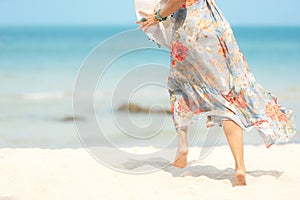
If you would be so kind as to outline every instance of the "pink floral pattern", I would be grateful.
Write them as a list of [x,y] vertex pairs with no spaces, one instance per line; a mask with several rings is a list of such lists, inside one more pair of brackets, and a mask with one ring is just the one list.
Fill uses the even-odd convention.
[[272,120],[284,121],[285,122],[287,121],[287,117],[286,116],[280,109],[281,106],[276,103],[277,104],[272,105],[272,103],[270,102],[268,102],[265,108],[265,113],[267,117],[268,117]]
[[235,104],[237,107],[242,108],[247,108],[248,106],[248,105],[242,93],[237,94],[239,95],[235,94],[234,96],[230,91],[228,94],[222,96],[231,104]]
[[198,2],[198,0],[186,0],[186,1],[182,6],[182,8],[186,8],[192,6],[193,4]]
[[188,54],[188,48],[184,46],[181,42],[177,42],[173,44],[172,47],[171,51],[171,55],[173,55],[177,61],[181,62],[185,60]]
[[230,25],[219,8],[215,4],[214,0],[187,0],[183,7],[178,10],[174,13],[175,21],[175,26],[173,32],[171,55],[171,64],[168,82],[172,115],[176,130],[186,126],[190,125],[200,119],[203,115],[207,116],[207,127],[215,125],[221,126],[224,119],[229,119],[234,121],[245,130],[248,131],[255,128],[260,132],[266,146],[269,147],[274,144],[287,142],[291,137],[295,135],[296,130],[294,112],[279,105],[276,98],[259,85],[251,72],[247,62],[237,43]]

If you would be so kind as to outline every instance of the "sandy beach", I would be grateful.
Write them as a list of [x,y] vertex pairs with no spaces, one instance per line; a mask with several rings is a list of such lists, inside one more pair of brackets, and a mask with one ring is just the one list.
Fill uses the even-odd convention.
[[[45,200],[52,199],[147,199],[246,199],[285,199],[289,197],[294,198],[300,194],[299,188],[300,180],[300,162],[297,158],[300,153],[300,144],[288,144],[281,146],[272,146],[269,150],[262,145],[258,146],[246,145],[245,152],[247,171],[247,186],[234,186],[233,167],[233,161],[229,146],[217,146],[208,157],[202,160],[198,160],[199,147],[191,147],[188,159],[188,166],[183,169],[176,168],[170,165],[159,170],[161,163],[149,163],[158,167],[158,171],[152,173],[136,175],[116,171],[105,166],[95,160],[84,148],[72,149],[58,149],[20,148],[15,149],[3,147],[0,151],[0,200],[27,199],[41,199]],[[136,163],[131,163],[131,167],[135,167]]]
[[[183,169],[176,168],[170,164],[175,157],[177,145],[172,150],[161,154],[159,150],[165,147],[177,136],[170,115],[163,116],[159,111],[149,116],[148,108],[154,104],[169,109],[169,95],[166,88],[154,86],[143,87],[129,98],[137,105],[137,112],[129,116],[117,111],[120,120],[116,122],[112,115],[112,100],[122,77],[140,66],[146,66],[150,63],[157,63],[161,66],[170,66],[169,53],[160,49],[153,43],[154,50],[142,48],[138,51],[127,51],[140,42],[148,48],[148,41],[143,32],[137,32],[121,40],[123,45],[117,40],[113,40],[92,63],[96,63],[95,69],[100,69],[108,58],[112,59],[108,70],[101,79],[104,84],[94,84],[99,86],[95,92],[95,104],[83,105],[81,109],[83,115],[75,115],[85,129],[77,133],[73,120],[74,109],[73,105],[74,83],[81,64],[95,47],[115,34],[135,28],[131,26],[50,26],[46,24],[42,27],[8,26],[0,27],[0,86],[0,173],[0,200],[151,200],[186,200],[195,199],[199,200],[272,199],[299,199],[300,193],[300,136],[297,132],[295,136],[287,145],[278,146],[274,145],[267,150],[256,130],[244,134],[247,187],[234,187],[234,161],[223,132],[218,144],[205,159],[198,159],[202,144],[207,134],[204,125],[200,125],[198,141],[192,145],[188,158],[188,166]],[[234,30],[244,53],[258,82],[278,98],[279,103],[295,112],[297,128],[300,124],[300,85],[299,73],[300,41],[300,27],[235,26]],[[141,154],[141,161],[115,155],[109,147],[100,153],[128,171],[140,171],[149,167],[156,170],[152,173],[132,174],[114,170],[96,160],[84,147],[78,136],[85,139],[85,143],[98,145],[107,144],[106,140],[100,140],[98,129],[93,129],[96,121],[103,127],[103,138],[107,136],[111,143],[124,151]],[[141,127],[149,125],[152,119],[156,122],[165,122],[160,134],[155,135],[156,131],[143,129],[125,134],[120,124],[129,126],[125,119],[130,119]],[[156,80],[167,80],[167,75],[153,70],[152,75],[148,72],[133,76],[131,80],[141,82],[152,77]],[[18,7],[27,10],[41,11],[28,3],[28,8],[14,4],[18,1],[7,1],[2,7],[11,3],[12,10]],[[128,102],[128,96],[116,95],[120,105]],[[79,100],[85,96],[86,83],[90,83],[90,75],[80,88],[84,90]],[[115,57],[115,50],[124,49],[122,56]],[[216,142],[216,137],[209,137],[208,146]],[[56,13],[58,4],[50,2],[55,8],[51,14]],[[73,19],[78,19],[78,12],[74,12]],[[159,152],[154,156],[146,152]],[[103,14],[97,7],[95,13]],[[17,18],[4,16],[0,19]],[[106,20],[108,16],[96,18]],[[41,6],[49,11],[43,2]],[[19,12],[7,12],[14,15]],[[35,19],[37,13],[32,12]],[[96,70],[91,70],[94,76]],[[59,21],[64,17],[58,16]]]

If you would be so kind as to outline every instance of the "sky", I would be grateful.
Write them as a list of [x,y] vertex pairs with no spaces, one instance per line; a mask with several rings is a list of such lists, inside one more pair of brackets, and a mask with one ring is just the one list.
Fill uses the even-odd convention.
[[[0,26],[5,26],[50,25],[122,25],[133,25],[136,20],[134,5],[134,0],[113,0],[111,1],[97,0],[15,0],[0,0]],[[234,25],[275,25],[300,26],[300,0],[226,0],[215,0],[218,6],[223,12],[228,20]]]

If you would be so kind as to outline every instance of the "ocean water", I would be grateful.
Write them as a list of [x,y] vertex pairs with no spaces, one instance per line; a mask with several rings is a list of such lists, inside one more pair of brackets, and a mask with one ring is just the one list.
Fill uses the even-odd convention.
[[[64,119],[73,116],[72,98],[75,81],[81,66],[94,49],[109,38],[113,41],[113,36],[137,28],[132,26],[118,26],[114,27],[0,27],[0,123],[0,147],[53,147],[57,148],[70,147],[77,147],[81,144],[72,121]],[[300,100],[300,27],[233,27],[236,38],[249,64],[251,70],[260,84],[274,94],[284,106],[294,110],[297,116],[300,110],[299,104]],[[140,31],[134,33],[115,44],[113,42],[99,58],[99,68],[104,57],[108,58],[116,51],[123,47],[125,53],[122,57],[114,58],[102,80],[104,87],[97,87],[95,101],[96,114],[109,121],[104,121],[109,135],[116,139],[116,142],[121,142],[126,139],[118,134],[118,127],[107,119],[111,110],[111,96],[116,83],[126,74],[136,67],[145,64],[154,63],[169,66],[169,52],[164,49],[160,49]],[[157,88],[152,85],[132,96],[133,102],[143,106],[150,106],[158,103],[168,110],[169,101],[167,91],[163,88]],[[166,120],[166,125],[164,131],[165,135],[175,136],[174,128],[170,117],[155,115],[157,119]],[[126,53],[126,49],[141,40],[152,45],[153,49],[139,49]],[[148,114],[137,114],[132,116],[138,125],[146,125],[151,121]],[[151,77],[167,80],[166,73],[157,73],[133,76],[136,81]],[[119,104],[126,103],[126,99],[122,100],[121,96],[118,96]],[[298,135],[293,141],[300,141]],[[296,123],[300,125],[298,117]],[[163,136],[158,140],[163,140]],[[149,140],[147,144],[153,142]]]

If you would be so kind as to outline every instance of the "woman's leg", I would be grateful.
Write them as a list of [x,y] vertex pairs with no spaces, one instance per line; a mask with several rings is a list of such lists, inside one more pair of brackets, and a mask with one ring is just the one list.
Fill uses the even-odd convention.
[[231,150],[234,157],[235,163],[235,171],[236,185],[246,185],[246,178],[245,180],[246,171],[244,161],[244,149],[243,132],[242,128],[239,126],[234,122],[230,120],[226,120],[223,124],[223,128],[229,145],[230,145]]
[[187,127],[183,127],[185,128],[181,128],[177,133],[178,137],[178,148],[174,163],[173,162],[173,166],[180,168],[184,168],[187,164],[188,146],[187,131],[188,131]]

